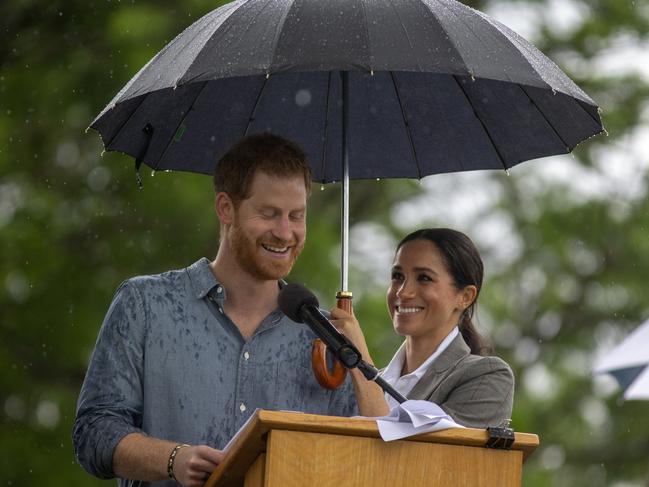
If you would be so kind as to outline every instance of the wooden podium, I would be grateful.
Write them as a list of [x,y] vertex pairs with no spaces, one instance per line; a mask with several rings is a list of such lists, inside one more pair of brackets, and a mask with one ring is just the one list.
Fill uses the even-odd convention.
[[515,440],[509,451],[484,447],[489,439],[488,430],[455,428],[385,443],[380,437],[376,422],[370,419],[334,417],[292,412],[257,410],[226,448],[226,457],[206,482],[205,487],[243,486],[248,487],[342,487],[348,485],[356,487],[441,486],[447,487],[520,486],[523,463],[540,443],[536,434],[515,433]]

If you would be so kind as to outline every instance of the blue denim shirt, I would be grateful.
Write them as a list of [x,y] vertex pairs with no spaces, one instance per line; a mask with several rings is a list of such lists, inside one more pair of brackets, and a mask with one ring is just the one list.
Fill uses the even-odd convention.
[[[327,415],[350,416],[358,414],[350,379],[335,392],[320,388],[310,368],[311,343],[315,336],[305,325],[297,324],[277,310],[266,317],[251,338],[246,342],[233,322],[221,311],[227,292],[210,271],[208,259],[203,258],[188,268],[153,276],[135,277],[124,282],[117,291],[102,325],[78,401],[73,440],[78,461],[87,471],[100,478],[113,478],[112,457],[115,446],[127,433],[138,432],[180,443],[205,444],[221,449],[257,408],[301,411]],[[163,481],[133,485],[173,486],[175,482]],[[119,486],[131,485],[129,481],[119,480]]]

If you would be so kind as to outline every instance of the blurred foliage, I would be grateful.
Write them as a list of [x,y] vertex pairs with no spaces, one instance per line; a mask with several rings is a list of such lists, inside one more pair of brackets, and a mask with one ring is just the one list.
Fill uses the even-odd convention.
[[[137,191],[131,158],[115,153],[104,154],[97,134],[83,132],[91,119],[142,65],[187,25],[220,4],[212,0],[65,0],[9,0],[0,5],[0,160],[0,472],[5,485],[106,485],[86,475],[74,460],[70,438],[76,398],[102,317],[119,282],[132,275],[155,273],[188,265],[200,256],[216,255],[218,226],[212,211],[212,192],[210,178],[189,174],[163,173],[144,178],[145,191]],[[643,196],[621,203],[606,197],[581,201],[571,197],[571,184],[553,184],[531,195],[514,169],[510,178],[484,175],[502,190],[498,202],[483,212],[503,212],[511,223],[520,248],[506,264],[490,270],[481,300],[481,322],[490,331],[497,351],[513,365],[518,383],[513,421],[515,429],[539,433],[543,444],[525,466],[524,486],[644,486],[648,478],[649,418],[647,402],[621,402],[619,392],[597,384],[590,372],[595,350],[614,335],[618,339],[649,316],[645,282],[649,271],[649,201]],[[543,14],[535,44],[565,69],[601,106],[610,137],[598,137],[577,148],[577,162],[596,171],[605,161],[607,148],[622,147],[647,114],[648,80],[627,73],[605,72],[595,60],[620,38],[639,45],[649,39],[649,3],[645,0],[571,0],[584,14],[574,29],[558,31]],[[339,191],[335,185],[314,189],[310,208],[308,244],[291,278],[315,288],[329,306],[338,283]],[[422,192],[418,183],[403,181],[357,182],[352,185],[352,223],[355,228],[370,225],[391,244],[405,232],[390,208]],[[351,282],[357,292],[356,309],[378,363],[385,364],[398,344],[385,312],[384,291],[357,261],[352,261]],[[533,5],[541,14],[554,0],[496,0],[465,2],[484,10],[504,5]],[[374,255],[362,255],[363,264],[372,263]],[[447,225],[441,217],[425,224]],[[636,175],[646,188],[647,174]]]

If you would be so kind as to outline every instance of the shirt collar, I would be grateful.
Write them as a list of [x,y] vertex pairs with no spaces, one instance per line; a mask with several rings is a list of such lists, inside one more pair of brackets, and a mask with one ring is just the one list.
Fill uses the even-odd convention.
[[[224,287],[215,277],[210,267],[210,262],[207,258],[203,257],[186,269],[189,276],[192,288],[197,299],[201,299],[210,293],[214,289],[214,298],[222,301],[226,299],[226,292]],[[281,279],[277,282],[280,290],[287,284],[285,280]]]
[[395,381],[401,377],[415,377],[417,380],[421,378],[435,360],[451,343],[460,332],[456,325],[432,354],[414,371],[409,374],[402,376],[401,373],[405,359],[405,341],[400,347],[384,371],[382,377],[389,382]]
[[215,289],[216,294],[223,299],[225,298],[225,289],[213,274],[209,266],[210,262],[207,258],[203,257],[186,269],[189,277],[192,288],[197,299],[202,299],[213,289]]

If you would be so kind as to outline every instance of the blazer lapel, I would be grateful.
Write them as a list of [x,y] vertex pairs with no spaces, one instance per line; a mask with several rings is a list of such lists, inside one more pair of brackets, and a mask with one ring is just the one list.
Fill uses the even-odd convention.
[[460,332],[451,343],[433,362],[429,368],[417,383],[408,395],[408,399],[429,399],[432,394],[450,373],[458,362],[471,353]]

